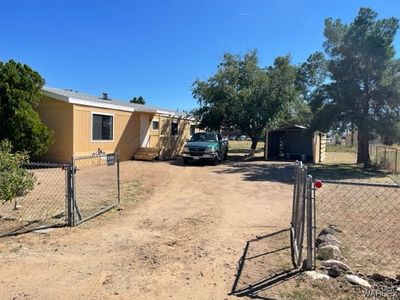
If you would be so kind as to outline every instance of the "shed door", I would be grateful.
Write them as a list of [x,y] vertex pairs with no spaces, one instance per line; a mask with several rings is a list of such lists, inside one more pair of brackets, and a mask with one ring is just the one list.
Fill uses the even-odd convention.
[[141,147],[146,147],[148,146],[149,136],[150,118],[150,116],[146,115],[141,115],[140,118],[140,133]]

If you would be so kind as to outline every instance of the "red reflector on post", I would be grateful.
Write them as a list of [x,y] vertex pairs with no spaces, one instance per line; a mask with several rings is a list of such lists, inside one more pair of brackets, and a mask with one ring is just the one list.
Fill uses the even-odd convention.
[[317,180],[318,181],[315,181],[314,185],[316,186],[314,187],[318,189],[322,187],[322,181]]

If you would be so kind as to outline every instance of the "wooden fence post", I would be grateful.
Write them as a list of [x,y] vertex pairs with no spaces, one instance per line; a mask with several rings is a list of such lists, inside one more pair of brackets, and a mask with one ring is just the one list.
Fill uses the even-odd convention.
[[395,166],[394,173],[397,174],[397,170],[398,158],[398,151],[396,148],[395,157]]

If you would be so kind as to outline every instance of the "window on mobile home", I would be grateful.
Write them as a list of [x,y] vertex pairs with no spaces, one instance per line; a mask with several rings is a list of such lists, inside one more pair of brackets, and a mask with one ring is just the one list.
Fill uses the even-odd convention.
[[92,140],[95,141],[112,141],[113,139],[113,116],[111,115],[106,115],[94,113],[93,115],[92,113]]
[[178,123],[176,122],[172,122],[171,125],[171,135],[175,136],[176,135],[178,134]]
[[157,121],[153,120],[152,123],[152,129],[155,130],[159,130],[159,121]]

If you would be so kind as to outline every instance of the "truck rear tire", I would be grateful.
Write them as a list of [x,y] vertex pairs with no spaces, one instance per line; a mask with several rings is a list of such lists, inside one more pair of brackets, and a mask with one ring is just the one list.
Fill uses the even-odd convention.
[[224,154],[223,159],[224,160],[226,161],[228,156],[228,149],[227,149]]
[[219,161],[219,160],[218,156],[216,156],[213,161],[212,163],[214,166],[218,165]]

